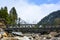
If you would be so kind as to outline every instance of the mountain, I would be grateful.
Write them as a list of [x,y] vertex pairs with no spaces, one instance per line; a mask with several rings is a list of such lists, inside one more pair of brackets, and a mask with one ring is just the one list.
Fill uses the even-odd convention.
[[40,19],[42,20],[37,23],[38,27],[40,25],[51,25],[60,24],[60,10],[56,11],[55,11],[51,13],[47,16],[42,19]]
[[22,24],[27,24],[27,22],[20,18],[20,19],[17,20],[17,23]]
[[27,24],[27,22],[21,19],[20,22],[20,24]]

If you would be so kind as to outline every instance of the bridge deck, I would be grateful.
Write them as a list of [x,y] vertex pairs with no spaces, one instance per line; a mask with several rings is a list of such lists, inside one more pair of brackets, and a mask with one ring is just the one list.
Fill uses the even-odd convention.
[[41,33],[46,32],[57,31],[57,32],[60,31],[60,27],[58,28],[7,28],[3,30],[10,31],[20,31],[24,33],[24,32],[29,33]]

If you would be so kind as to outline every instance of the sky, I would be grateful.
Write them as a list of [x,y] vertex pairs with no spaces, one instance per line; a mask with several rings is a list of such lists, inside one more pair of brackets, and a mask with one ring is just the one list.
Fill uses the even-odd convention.
[[18,16],[19,17],[29,23],[38,23],[42,18],[46,16],[50,13],[54,11],[60,10],[60,0],[0,0],[0,8],[3,7],[7,6],[8,7],[8,11],[10,11],[12,7],[15,7],[17,12]]

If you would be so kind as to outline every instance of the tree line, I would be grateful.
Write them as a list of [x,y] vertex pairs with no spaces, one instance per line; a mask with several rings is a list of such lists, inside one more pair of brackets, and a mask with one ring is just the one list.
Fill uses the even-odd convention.
[[15,7],[12,7],[10,11],[9,10],[9,14],[8,11],[7,7],[1,7],[0,10],[0,18],[4,19],[6,22],[6,24],[10,25],[14,25],[17,24],[17,17],[18,19],[17,13]]

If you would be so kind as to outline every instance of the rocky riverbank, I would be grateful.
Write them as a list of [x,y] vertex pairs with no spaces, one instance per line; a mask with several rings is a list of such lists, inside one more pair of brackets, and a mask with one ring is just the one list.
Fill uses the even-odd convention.
[[0,40],[60,40],[60,31],[59,33],[55,32],[50,32],[49,34],[45,34],[41,35],[40,33],[28,33],[16,32],[9,33],[4,31],[4,30],[0,28]]

